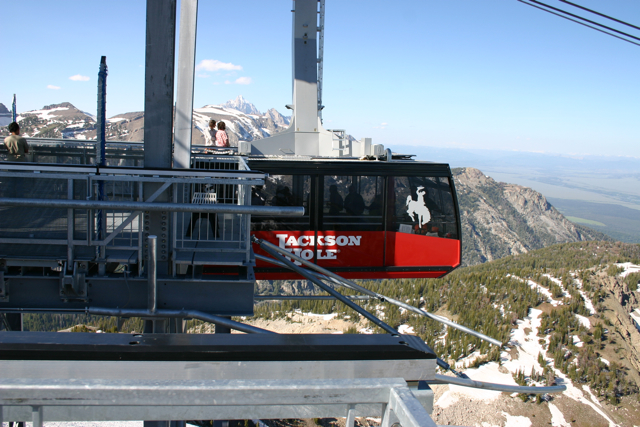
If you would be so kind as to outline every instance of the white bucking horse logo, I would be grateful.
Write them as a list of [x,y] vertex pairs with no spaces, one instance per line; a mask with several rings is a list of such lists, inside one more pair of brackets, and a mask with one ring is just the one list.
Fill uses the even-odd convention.
[[424,202],[425,191],[423,186],[418,186],[416,192],[418,200],[413,200],[410,194],[406,199],[407,212],[415,223],[416,219],[414,215],[418,216],[418,223],[420,227],[425,224],[429,222],[431,218],[430,212],[426,205],[425,200]]

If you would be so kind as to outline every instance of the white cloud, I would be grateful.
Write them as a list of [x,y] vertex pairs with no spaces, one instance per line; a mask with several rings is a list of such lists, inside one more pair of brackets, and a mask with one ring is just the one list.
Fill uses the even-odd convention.
[[48,90],[49,89],[58,90],[61,88],[59,86],[49,85],[47,85]]
[[227,80],[223,83],[227,84],[231,84],[232,82],[228,80]]
[[389,124],[387,123],[381,123],[381,126],[386,126]]
[[247,85],[251,83],[252,81],[253,80],[249,77],[241,77],[235,80],[235,82],[236,84]]
[[90,79],[90,77],[78,74],[70,77],[69,78],[70,80],[75,81],[89,81]]
[[196,66],[196,70],[203,70],[213,72],[223,70],[231,71],[236,70],[242,70],[242,66],[238,65],[235,65],[231,63],[224,63],[218,60],[206,59],[208,60],[203,60]]
[[202,78],[206,78],[211,77],[208,74],[204,73],[200,73],[196,74],[196,76]]

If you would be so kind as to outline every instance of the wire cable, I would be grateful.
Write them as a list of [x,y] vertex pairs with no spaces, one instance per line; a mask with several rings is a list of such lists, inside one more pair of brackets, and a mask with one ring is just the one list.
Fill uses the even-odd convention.
[[640,44],[616,35],[586,24],[568,17],[536,5],[523,0],[516,0],[529,6],[534,7],[562,18],[584,26],[600,32],[611,36],[627,42],[635,45],[640,46]]
[[614,21],[633,28],[640,30],[640,27],[634,25],[612,17],[593,10],[587,8],[576,4],[566,0],[559,0],[562,2],[584,10],[603,17]]
[[623,35],[640,41],[640,38],[607,26],[580,16],[571,13],[563,10],[541,2],[537,0],[529,0],[529,1],[546,7],[555,10],[559,12],[573,17],[607,29]]

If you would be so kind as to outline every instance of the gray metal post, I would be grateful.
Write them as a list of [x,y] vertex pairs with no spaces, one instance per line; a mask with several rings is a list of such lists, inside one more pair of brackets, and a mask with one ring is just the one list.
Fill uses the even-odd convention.
[[149,257],[147,266],[148,290],[148,308],[150,312],[155,313],[157,306],[157,236],[151,234],[148,238],[148,247]]
[[176,13],[176,0],[148,0],[146,10],[146,48],[145,71],[145,89],[144,164],[145,168],[171,168],[173,110]]
[[16,99],[16,94],[13,95],[12,110],[11,114],[12,118],[12,122],[17,122],[17,118]]
[[[214,333],[217,334],[230,334],[231,332],[231,328],[227,326],[218,324],[216,324]],[[222,317],[230,320],[232,318],[229,316],[220,316]]]
[[293,100],[294,104],[293,119],[296,131],[307,132],[316,132],[318,127],[318,93],[317,86],[318,80],[317,41],[317,15],[318,5],[317,0],[295,0],[295,8],[293,30]]
[[43,407],[41,406],[33,406],[32,409],[32,423],[33,427],[42,427],[43,425]]
[[106,130],[106,81],[108,73],[108,69],[106,63],[106,56],[102,56],[100,64],[98,77],[97,112],[96,125],[97,129],[96,158],[96,164],[100,166],[105,166]]
[[[75,224],[75,218],[73,209],[67,209],[67,268],[72,271],[75,257],[74,256],[74,248],[73,244]],[[74,192],[74,179],[67,179],[67,197],[69,200],[73,200]]]
[[[102,56],[99,69],[98,84],[97,127],[96,160],[96,164],[100,167],[106,165],[106,82],[108,71],[106,63],[106,56]],[[105,237],[106,220],[105,213],[102,209],[97,212],[97,225],[98,239],[102,241]],[[99,249],[99,275],[103,276],[106,272],[106,265],[105,261],[106,253],[106,248],[102,245]],[[98,181],[98,200],[103,201],[105,198],[104,186],[106,184],[102,181]],[[67,266],[70,270],[73,264],[70,260]]]
[[[173,107],[176,13],[176,0],[147,0],[145,80],[145,89],[144,164],[145,168],[172,168]],[[169,215],[167,211],[161,212],[145,212],[144,227],[146,236],[153,234],[160,238],[157,269],[161,275],[169,274],[169,253],[171,253],[169,227]],[[144,187],[145,198],[150,196],[159,188],[160,184],[147,183]],[[170,199],[166,192],[155,200],[161,203]]]
[[192,132],[193,102],[196,43],[198,0],[181,0],[179,35],[178,64],[177,99],[176,101],[175,132],[174,138],[175,144],[173,158],[175,168],[190,168]]
[[324,48],[324,38],[325,4],[325,0],[319,0],[320,7],[319,16],[318,39],[318,57],[317,61],[318,65],[318,90],[318,117],[322,120],[322,111],[323,107],[322,102],[323,80],[323,70]]

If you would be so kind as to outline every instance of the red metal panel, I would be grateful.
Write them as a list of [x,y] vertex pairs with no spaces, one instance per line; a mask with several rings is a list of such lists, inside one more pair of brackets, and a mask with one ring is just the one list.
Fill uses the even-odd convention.
[[387,266],[394,266],[398,267],[407,266],[420,266],[424,267],[437,266],[445,266],[456,267],[460,265],[460,241],[456,239],[443,238],[432,236],[427,236],[415,234],[395,232],[387,232],[387,251],[386,262]]
[[[303,258],[315,262],[319,265],[328,269],[341,268],[370,268],[374,271],[349,272],[341,271],[340,275],[346,278],[362,279],[407,278],[437,278],[446,274],[448,270],[417,271],[425,267],[457,267],[460,263],[460,240],[405,233],[388,232],[386,266],[383,266],[384,232],[352,232],[330,231],[319,232],[317,238],[313,231],[293,231],[262,231],[254,233],[256,237],[266,240]],[[292,272],[256,272],[256,278],[260,280],[298,280],[302,277]],[[276,268],[271,264],[258,260],[256,268]],[[409,267],[406,271],[385,271],[387,267]],[[267,256],[258,246],[254,244],[254,252]],[[412,271],[410,267],[417,268]]]
[[[326,231],[318,232],[317,238],[314,231],[262,231],[254,233],[256,237],[263,239],[299,256],[304,259],[317,262],[320,266],[328,268],[345,267],[383,267],[384,232],[369,232],[365,231],[357,232]],[[267,254],[254,244],[254,251],[263,255]],[[267,267],[273,265],[258,261],[257,267]]]

